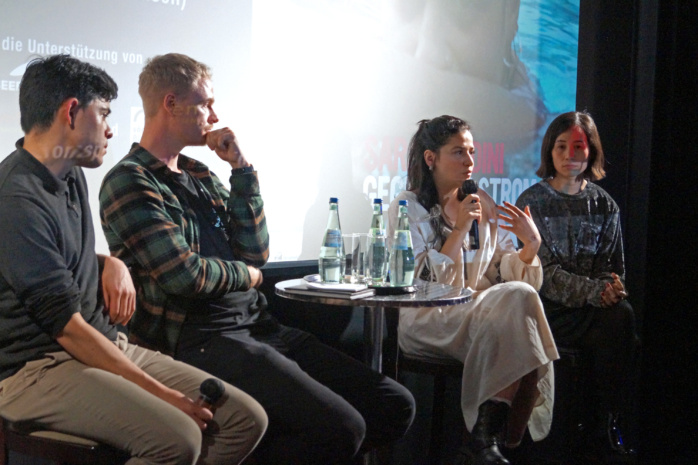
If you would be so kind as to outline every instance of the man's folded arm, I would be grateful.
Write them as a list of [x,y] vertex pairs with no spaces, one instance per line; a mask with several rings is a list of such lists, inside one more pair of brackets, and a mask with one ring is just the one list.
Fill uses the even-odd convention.
[[152,393],[161,396],[163,390],[167,389],[144,372],[129,360],[119,348],[86,322],[79,313],[75,313],[56,337],[57,342],[72,356],[77,360],[91,367],[98,368],[119,375]]
[[181,229],[172,219],[156,184],[142,167],[121,165],[109,173],[103,182],[100,192],[100,215],[103,228],[113,253],[119,249],[112,244],[123,244],[141,267],[147,271],[167,294],[208,297],[217,297],[231,291],[246,290],[250,288],[250,277],[245,263],[238,261],[228,261],[203,257],[193,252],[183,236]]
[[210,410],[196,404],[180,392],[164,385],[145,372],[132,362],[118,347],[85,321],[79,313],[75,313],[56,337],[58,343],[74,358],[88,366],[100,369],[120,376],[152,394],[178,408],[191,417],[202,429],[206,428],[206,422],[211,420],[213,416]]
[[[231,174],[230,179],[231,188],[229,198],[227,198],[227,208],[229,216],[228,229],[230,238],[229,243],[236,257],[251,266],[260,267],[267,263],[269,255],[269,238],[264,210],[264,205],[261,195],[256,171],[242,174]],[[226,198],[228,193],[220,181],[214,176],[214,182],[220,194]]]
[[[46,208],[26,198],[3,199],[0,203],[0,215],[5,221],[0,236],[0,270],[3,278],[12,288],[33,322],[65,349],[73,357],[89,366],[99,368],[122,376],[161,398],[175,405],[186,404],[183,395],[160,384],[137,367],[104,335],[85,321],[81,313],[81,292],[57,244],[58,226],[47,213]],[[199,411],[194,407],[190,407],[190,412]]]

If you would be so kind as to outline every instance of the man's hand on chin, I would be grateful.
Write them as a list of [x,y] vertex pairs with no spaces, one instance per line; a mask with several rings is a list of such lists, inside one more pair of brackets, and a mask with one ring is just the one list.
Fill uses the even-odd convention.
[[206,144],[210,149],[215,151],[218,156],[223,160],[229,162],[232,168],[241,168],[249,166],[238,145],[235,135],[232,130],[227,127],[211,131],[206,134]]

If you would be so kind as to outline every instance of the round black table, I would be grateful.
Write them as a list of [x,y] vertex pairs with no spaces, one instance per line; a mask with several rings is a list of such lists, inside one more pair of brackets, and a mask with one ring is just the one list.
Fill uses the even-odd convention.
[[472,290],[437,283],[421,282],[415,285],[416,292],[408,294],[374,296],[355,300],[344,298],[338,298],[300,294],[287,291],[287,287],[301,284],[303,279],[294,279],[280,282],[276,284],[275,289],[276,294],[284,298],[333,306],[343,306],[364,307],[364,343],[367,355],[366,361],[374,371],[382,372],[382,350],[384,319],[384,308],[395,309],[410,307],[414,308],[451,306],[468,302],[472,299]]

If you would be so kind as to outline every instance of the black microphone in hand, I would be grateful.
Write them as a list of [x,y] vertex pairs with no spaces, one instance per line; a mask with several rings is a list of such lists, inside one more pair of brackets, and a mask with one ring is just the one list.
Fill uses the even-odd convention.
[[209,409],[214,406],[221,398],[225,390],[223,383],[219,379],[213,378],[205,379],[200,386],[200,396],[196,403],[199,405]]
[[[462,186],[458,189],[457,196],[458,200],[461,201],[468,195],[476,193],[478,189],[477,184],[474,180],[470,179],[463,182]],[[478,221],[474,219],[469,233],[471,238],[470,243],[470,249],[473,250],[479,249],[479,238]]]

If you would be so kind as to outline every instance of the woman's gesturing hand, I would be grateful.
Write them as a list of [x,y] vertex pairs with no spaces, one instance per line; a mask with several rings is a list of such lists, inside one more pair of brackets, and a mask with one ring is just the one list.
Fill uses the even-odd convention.
[[508,224],[499,225],[502,229],[514,233],[524,245],[519,254],[520,258],[527,263],[532,263],[540,247],[541,241],[541,236],[533,220],[528,206],[523,210],[508,202],[504,202],[504,206],[496,206],[502,213],[498,214],[499,218]]

